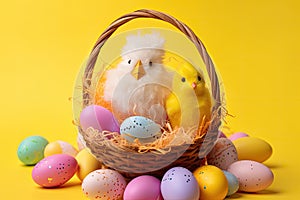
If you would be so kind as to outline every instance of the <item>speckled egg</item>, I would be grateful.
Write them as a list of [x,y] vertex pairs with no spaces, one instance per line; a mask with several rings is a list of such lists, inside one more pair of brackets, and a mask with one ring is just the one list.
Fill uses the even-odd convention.
[[239,182],[236,176],[235,176],[231,173],[227,171],[223,170],[224,175],[225,175],[228,182],[228,191],[226,196],[229,196],[237,192],[239,188]]
[[121,174],[116,171],[108,169],[99,169],[88,174],[84,179],[82,183],[82,190],[83,192],[89,199],[94,200],[98,199],[103,200],[117,200],[122,199],[123,194],[125,190],[126,184],[126,182],[124,178]]
[[20,161],[26,165],[33,165],[37,163],[44,158],[44,150],[48,142],[44,137],[38,136],[30,136],[22,141],[19,146],[17,152],[18,157]]
[[44,156],[47,157],[56,154],[66,154],[70,155],[74,157],[77,155],[78,151],[70,144],[64,141],[58,140],[59,141],[52,142],[48,144],[45,148],[44,152]]
[[77,176],[81,181],[91,172],[101,168],[102,164],[89,152],[87,148],[86,148],[82,150],[76,155],[76,159],[77,161],[79,166],[78,170],[76,174]]
[[238,159],[241,160],[251,160],[259,162],[263,162],[267,160],[272,154],[272,148],[270,144],[263,140],[259,138],[251,137],[245,137],[232,141],[235,146],[238,153]]
[[123,199],[126,200],[163,200],[160,189],[160,184],[161,186],[160,180],[155,177],[147,175],[143,175],[135,178],[129,182],[125,190]]
[[161,136],[161,130],[160,126],[150,119],[147,118],[142,116],[133,116],[128,118],[123,121],[120,127],[120,132],[123,137],[130,142],[132,142],[137,138],[141,141],[139,142],[145,143],[152,142],[157,139]]
[[199,186],[195,178],[192,173],[188,169],[181,167],[174,167],[167,171],[164,175],[162,179],[161,186],[161,192],[163,196],[164,200],[182,200],[180,199],[189,200],[198,200],[200,195],[199,190]]
[[208,164],[217,166],[218,167],[221,169],[225,170],[227,169],[229,165],[238,160],[238,155],[235,147],[231,141],[232,140],[230,140],[226,138],[218,138],[216,143],[215,145],[209,154],[208,153],[207,160]]
[[237,177],[239,181],[239,189],[240,191],[249,192],[257,192],[265,189],[269,187],[272,183],[274,179],[274,176],[271,170],[267,167],[259,162],[247,160],[242,160],[234,163],[229,166],[228,171]]
[[32,177],[35,183],[36,182],[40,186],[49,188],[50,187],[56,187],[62,185],[72,178],[75,173],[76,173],[78,165],[76,159],[73,157],[69,155],[65,154],[57,154],[45,158],[35,165],[35,166],[32,171]]
[[201,167],[200,167],[194,171],[194,175],[199,185],[200,189],[200,200],[207,200],[211,199],[216,200],[222,200],[226,197],[228,190],[228,182],[222,170],[215,166],[210,165],[206,165]]

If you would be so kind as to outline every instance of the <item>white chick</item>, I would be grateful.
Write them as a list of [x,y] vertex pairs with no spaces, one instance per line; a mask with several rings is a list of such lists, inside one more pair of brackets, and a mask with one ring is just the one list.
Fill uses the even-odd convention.
[[112,102],[112,111],[119,121],[122,121],[126,118],[133,115],[138,115],[150,118],[157,123],[163,126],[166,122],[167,116],[165,109],[165,101],[169,94],[172,87],[172,81],[173,77],[172,73],[166,71],[162,63],[164,52],[163,48],[165,40],[157,33],[154,33],[142,35],[140,34],[128,36],[126,45],[122,48],[122,61],[114,68],[107,70],[106,75],[106,80],[104,88],[104,100]]

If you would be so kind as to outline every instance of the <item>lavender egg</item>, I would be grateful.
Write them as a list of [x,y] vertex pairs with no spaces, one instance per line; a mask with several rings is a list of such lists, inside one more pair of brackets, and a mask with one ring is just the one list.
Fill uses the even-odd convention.
[[181,199],[190,200],[198,200],[200,196],[199,186],[195,178],[192,173],[188,169],[181,167],[174,167],[167,171],[164,175],[161,184],[161,192],[163,196],[164,200],[183,200]]

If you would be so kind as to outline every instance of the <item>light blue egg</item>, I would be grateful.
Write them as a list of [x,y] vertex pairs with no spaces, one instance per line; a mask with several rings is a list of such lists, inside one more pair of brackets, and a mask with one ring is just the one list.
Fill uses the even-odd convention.
[[17,152],[18,157],[20,161],[26,165],[34,165],[44,158],[44,150],[48,142],[46,139],[40,136],[30,136],[22,141],[19,146]]
[[222,170],[224,174],[225,175],[228,182],[228,191],[227,196],[229,196],[237,192],[239,188],[239,182],[236,176],[229,172],[224,170]]
[[147,118],[142,116],[133,116],[128,118],[123,121],[120,127],[120,132],[123,137],[127,140],[131,142],[132,142],[137,138],[143,143],[151,142],[157,139],[158,139],[161,134],[161,130],[160,126],[150,119]]

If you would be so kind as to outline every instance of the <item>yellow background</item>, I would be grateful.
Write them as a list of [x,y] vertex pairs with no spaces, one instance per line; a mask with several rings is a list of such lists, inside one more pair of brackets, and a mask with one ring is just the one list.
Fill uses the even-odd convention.
[[142,1],[118,0],[107,1],[99,0],[78,1],[74,0],[56,0],[48,1],[26,0],[1,1],[0,12],[0,65],[1,109],[0,113],[1,127],[0,154],[1,152],[0,181],[1,199],[83,199],[78,179],[74,179],[61,188],[48,190],[37,187],[31,179],[31,167],[25,167],[18,161],[16,153],[18,145],[25,137],[32,135],[41,135],[52,141],[60,139],[75,144],[77,131],[72,124],[72,104],[69,99],[72,95],[74,81],[80,67],[101,32],[115,19],[121,15],[142,8],[149,8],[167,12],[189,25],[203,41],[222,75],[226,91],[228,110],[237,117],[229,119],[229,124],[235,131],[245,131],[251,135],[267,140],[274,147],[274,154],[266,163],[274,171],[275,181],[269,189],[259,194],[240,194],[233,197],[240,199],[299,199],[299,151],[300,130],[299,126],[300,96],[299,60],[300,44],[300,6],[298,0],[250,0],[190,1],[151,0],[147,3]]

